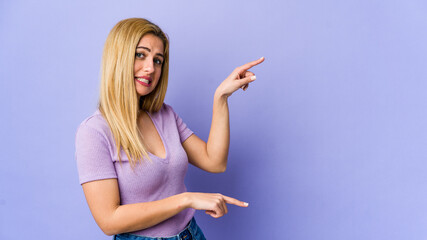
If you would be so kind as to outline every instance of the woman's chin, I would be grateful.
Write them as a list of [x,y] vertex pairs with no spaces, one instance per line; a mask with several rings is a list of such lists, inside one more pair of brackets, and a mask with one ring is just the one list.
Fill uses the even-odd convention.
[[154,88],[152,86],[150,87],[140,86],[136,86],[136,90],[137,94],[139,97],[148,95],[149,94],[153,91]]

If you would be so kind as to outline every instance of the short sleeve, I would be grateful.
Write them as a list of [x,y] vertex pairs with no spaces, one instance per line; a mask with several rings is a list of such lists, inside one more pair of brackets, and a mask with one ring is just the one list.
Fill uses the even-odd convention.
[[80,184],[91,181],[112,178],[117,178],[117,174],[115,170],[114,164],[111,158],[108,141],[102,133],[92,127],[82,123],[77,130],[75,144],[75,155],[78,171]]
[[187,126],[179,116],[175,112],[168,104],[167,106],[173,114],[174,115],[177,127],[180,136],[180,140],[182,144],[188,137],[190,137],[193,133],[194,132],[187,127]]

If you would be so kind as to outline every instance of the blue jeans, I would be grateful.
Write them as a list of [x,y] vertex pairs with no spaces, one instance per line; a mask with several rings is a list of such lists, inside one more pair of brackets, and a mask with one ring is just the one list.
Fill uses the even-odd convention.
[[193,217],[185,229],[178,234],[174,236],[170,237],[149,237],[134,235],[126,233],[120,234],[114,236],[113,240],[206,240],[206,239],[202,231],[196,223],[195,218]]

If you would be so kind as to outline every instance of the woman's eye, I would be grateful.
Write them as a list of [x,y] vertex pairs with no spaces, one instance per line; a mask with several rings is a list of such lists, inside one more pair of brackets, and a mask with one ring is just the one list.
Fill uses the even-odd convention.
[[163,62],[159,59],[154,59],[154,62],[159,65],[163,64],[161,63]]
[[144,54],[142,53],[136,53],[135,56],[139,58],[145,57],[144,56]]

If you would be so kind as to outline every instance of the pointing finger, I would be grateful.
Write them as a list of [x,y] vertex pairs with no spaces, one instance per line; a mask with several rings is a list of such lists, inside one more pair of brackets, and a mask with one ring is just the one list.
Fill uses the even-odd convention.
[[237,199],[226,196],[224,196],[224,200],[229,204],[231,204],[242,207],[247,207],[249,204],[245,202],[238,200]]
[[263,57],[260,58],[254,61],[252,61],[243,65],[239,67],[238,68],[238,72],[239,74],[244,72],[245,71],[246,71],[254,66],[255,66],[263,62],[266,59]]

